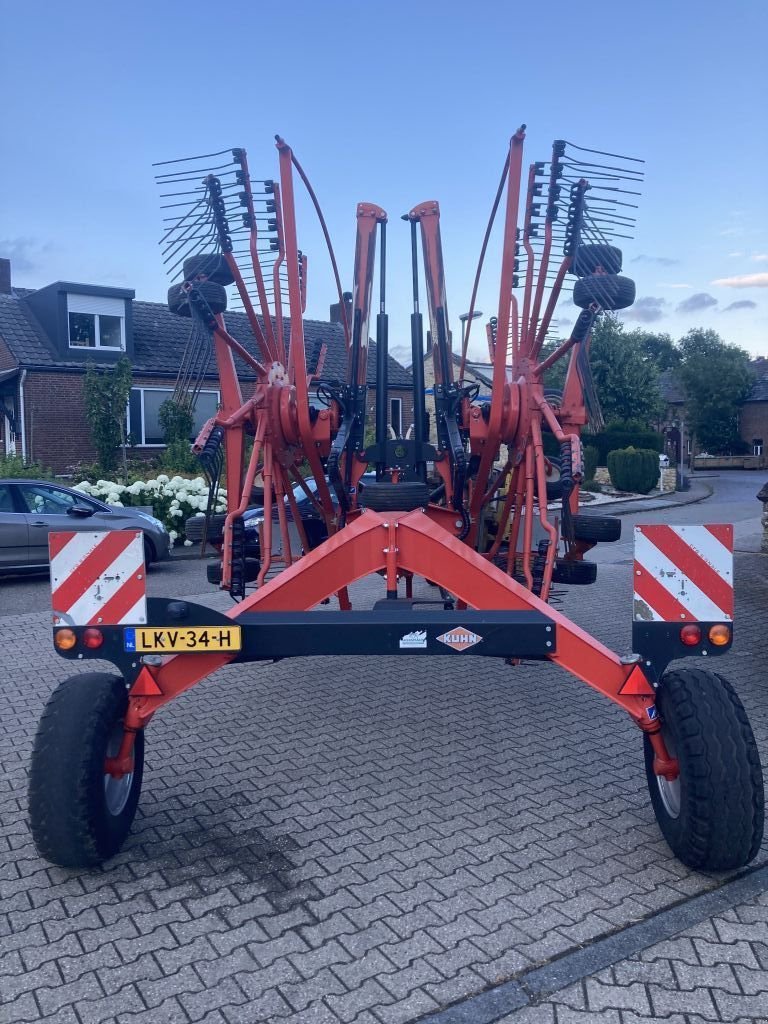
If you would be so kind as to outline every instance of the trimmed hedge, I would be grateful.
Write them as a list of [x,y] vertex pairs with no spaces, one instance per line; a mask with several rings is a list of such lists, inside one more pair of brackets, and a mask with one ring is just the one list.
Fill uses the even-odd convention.
[[656,487],[659,479],[659,463],[658,452],[654,450],[629,448],[608,452],[607,463],[612,483],[617,490],[644,494],[648,493]]
[[599,451],[594,445],[588,445],[583,449],[584,471],[584,480],[589,481],[594,480],[595,473],[599,463]]

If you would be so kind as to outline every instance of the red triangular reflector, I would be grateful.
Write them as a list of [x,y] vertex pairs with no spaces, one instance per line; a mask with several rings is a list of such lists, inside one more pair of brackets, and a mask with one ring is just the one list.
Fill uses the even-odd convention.
[[643,672],[639,665],[635,665],[619,692],[619,695],[655,696],[655,691]]
[[131,696],[153,696],[162,695],[162,691],[157,685],[151,673],[144,667],[139,674],[136,681],[130,691]]

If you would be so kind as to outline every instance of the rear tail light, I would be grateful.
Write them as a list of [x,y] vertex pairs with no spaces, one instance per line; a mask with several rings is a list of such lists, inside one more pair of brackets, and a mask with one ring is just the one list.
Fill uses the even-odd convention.
[[99,648],[103,643],[104,638],[102,632],[96,628],[87,628],[83,634],[83,642],[86,648],[94,649]]
[[681,628],[680,635],[681,642],[688,646],[697,646],[701,641],[702,635],[700,627],[694,624],[689,624]]

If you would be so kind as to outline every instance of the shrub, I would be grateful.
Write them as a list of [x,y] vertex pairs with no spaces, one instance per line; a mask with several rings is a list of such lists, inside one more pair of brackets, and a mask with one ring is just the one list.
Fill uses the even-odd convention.
[[[93,484],[83,481],[74,488],[116,507],[151,506],[155,517],[162,521],[168,530],[172,540],[176,543],[191,544],[186,539],[184,529],[188,517],[206,512],[208,500],[208,485],[202,477],[187,479],[180,476],[169,477],[163,474],[145,481],[136,481],[128,486],[102,479]],[[215,512],[226,512],[226,492],[222,487],[219,491]]]
[[7,478],[52,479],[53,475],[52,471],[36,463],[25,463],[20,456],[5,455],[0,457],[0,477]]
[[584,481],[590,481],[594,479],[596,469],[599,463],[599,451],[595,446],[589,445],[583,449],[584,471]]
[[598,449],[598,465],[606,465],[607,456],[610,451],[629,448],[655,450],[657,454],[663,452],[664,440],[661,434],[646,430],[626,429],[636,424],[618,424],[612,424],[602,432],[583,439]]
[[602,493],[602,485],[598,483],[593,479],[589,480],[585,480],[580,486],[580,490],[590,493]]
[[643,494],[648,493],[657,486],[659,475],[659,465],[658,452],[654,450],[629,448],[609,452],[607,461],[612,483],[617,490]]

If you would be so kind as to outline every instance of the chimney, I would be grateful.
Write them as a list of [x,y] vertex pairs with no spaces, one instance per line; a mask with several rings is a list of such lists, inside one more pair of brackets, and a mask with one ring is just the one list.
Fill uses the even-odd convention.
[[[346,310],[347,322],[350,328],[352,327],[352,292],[344,292],[342,296]],[[344,322],[340,303],[331,304],[330,311],[330,322],[342,324]]]
[[11,294],[11,263],[9,259],[4,258],[0,258],[0,294]]

